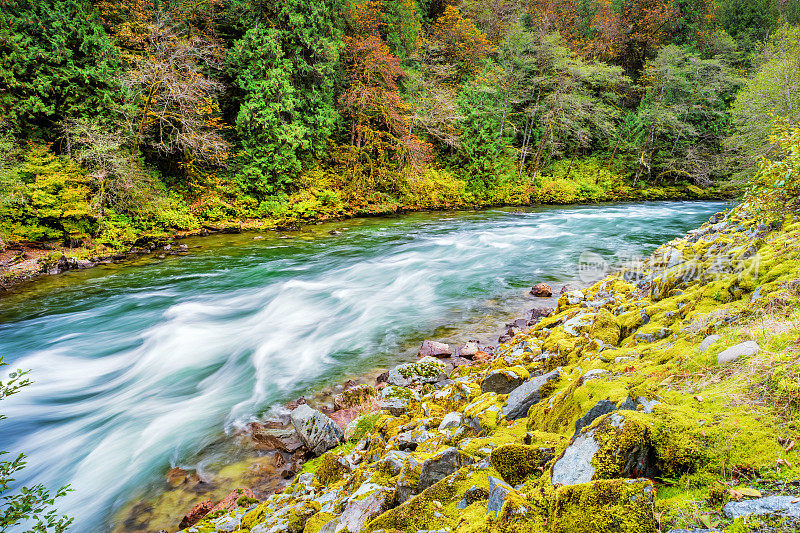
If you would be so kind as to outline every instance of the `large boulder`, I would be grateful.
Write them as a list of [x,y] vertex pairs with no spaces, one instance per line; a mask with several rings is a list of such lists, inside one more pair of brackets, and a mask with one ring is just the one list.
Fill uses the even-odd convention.
[[502,411],[503,416],[510,420],[524,418],[527,414],[530,407],[541,400],[543,396],[548,384],[559,377],[561,371],[559,367],[544,375],[532,378],[526,381],[510,393],[506,405]]
[[489,372],[482,382],[481,387],[482,393],[493,392],[500,394],[508,394],[521,385],[529,376],[528,371],[522,366],[514,366],[512,367],[500,369]]
[[309,450],[317,456],[338,445],[343,440],[343,431],[338,427],[334,421],[320,412],[311,408],[306,403],[299,406],[291,412],[291,422],[300,438]]
[[625,477],[653,477],[657,474],[655,454],[649,442],[649,429],[634,416],[627,416],[623,413],[615,412],[601,418],[591,429],[576,436],[552,467],[551,478],[553,485],[569,485],[586,483],[592,480]]
[[339,517],[335,532],[357,533],[364,530],[366,522],[384,512],[391,504],[394,498],[394,491],[373,483],[364,483],[352,496],[346,504],[342,513]]
[[418,361],[397,366],[389,371],[388,382],[389,384],[401,387],[407,387],[413,384],[426,383],[435,383],[446,378],[446,364],[433,357],[428,356],[423,358]]
[[561,487],[556,490],[555,502],[551,515],[551,532],[556,533],[656,533],[659,528],[654,516],[654,492],[652,482],[647,479],[613,479]]

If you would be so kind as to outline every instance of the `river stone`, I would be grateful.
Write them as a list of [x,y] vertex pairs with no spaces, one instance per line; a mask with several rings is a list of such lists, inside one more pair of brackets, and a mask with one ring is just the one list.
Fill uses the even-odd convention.
[[721,337],[720,335],[714,334],[706,337],[700,344],[699,349],[701,353],[705,353],[709,347],[718,341]]
[[331,419],[320,412],[311,408],[306,404],[302,404],[291,412],[291,422],[300,438],[313,454],[317,456],[338,445],[343,438],[343,432]]
[[470,359],[477,354],[480,349],[479,345],[477,341],[469,341],[459,348],[458,352],[459,356]]
[[448,344],[435,341],[424,340],[418,352],[418,356],[423,357],[447,357],[453,354]]
[[438,453],[424,462],[421,469],[419,479],[417,490],[421,492],[448,476],[467,464],[471,464],[472,460],[466,455],[461,453],[456,447],[450,447]]
[[576,437],[553,466],[551,479],[553,485],[570,485],[591,482],[595,469],[591,462],[592,457],[601,449],[594,438],[594,429],[586,433]]
[[296,430],[292,428],[275,429],[259,427],[255,427],[252,434],[254,440],[270,449],[274,449],[290,453],[294,452],[303,446],[303,444]]
[[753,355],[759,351],[759,345],[754,341],[747,341],[731,347],[718,354],[717,359],[718,364],[732,362],[743,356]]
[[548,285],[544,283],[540,283],[533,286],[530,292],[530,294],[536,297],[552,297],[552,288]]
[[502,411],[503,416],[510,420],[526,417],[530,407],[541,400],[541,389],[550,381],[556,379],[560,376],[561,369],[559,367],[548,373],[528,380],[511,392],[506,405]]
[[484,379],[481,384],[481,393],[493,392],[500,394],[508,394],[521,385],[528,376],[528,372],[522,367],[514,367],[491,371]]
[[446,378],[446,364],[433,357],[427,356],[415,362],[399,365],[389,371],[388,383],[395,386],[404,387],[418,383],[435,383]]
[[777,515],[792,518],[800,518],[800,502],[794,503],[798,498],[791,496],[776,496],[778,495],[748,500],[736,501],[732,501],[726,504],[723,509],[727,518],[731,519],[735,519],[739,517],[751,515]]

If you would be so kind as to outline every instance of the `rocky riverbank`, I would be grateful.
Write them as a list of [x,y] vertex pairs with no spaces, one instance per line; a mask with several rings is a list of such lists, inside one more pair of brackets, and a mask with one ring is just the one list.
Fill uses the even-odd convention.
[[270,437],[307,448],[314,456],[281,491],[261,501],[242,488],[215,507],[211,501],[186,519],[183,531],[195,533],[239,531],[263,532],[418,531],[650,532],[661,531],[796,531],[799,513],[797,456],[800,363],[797,354],[800,337],[800,223],[788,221],[780,228],[760,224],[743,207],[726,214],[718,214],[702,227],[658,249],[647,261],[584,289],[561,294],[554,311],[528,327],[513,330],[493,352],[469,344],[453,355],[448,347],[426,344],[419,360],[393,368],[374,384],[352,385],[338,395],[338,411],[326,413],[302,404],[285,413],[287,425]]

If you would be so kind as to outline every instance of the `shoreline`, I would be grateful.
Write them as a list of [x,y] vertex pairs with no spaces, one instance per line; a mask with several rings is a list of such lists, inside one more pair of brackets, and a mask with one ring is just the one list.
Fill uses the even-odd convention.
[[[676,194],[669,194],[662,198],[630,198],[589,203],[555,204],[498,204],[470,207],[466,206],[431,208],[401,208],[393,211],[361,212],[353,215],[327,218],[314,218],[288,223],[255,219],[239,221],[222,221],[216,225],[206,224],[191,230],[178,230],[162,235],[140,237],[126,250],[112,250],[108,254],[91,257],[87,259],[81,257],[89,248],[70,248],[52,243],[43,243],[40,247],[28,244],[10,245],[0,249],[0,301],[3,296],[44,278],[69,271],[90,269],[100,265],[121,264],[150,255],[155,259],[162,259],[168,255],[178,256],[190,253],[188,248],[181,248],[179,241],[188,238],[227,234],[282,232],[300,232],[305,227],[348,220],[409,215],[415,213],[451,213],[461,211],[481,211],[497,208],[526,208],[609,204],[657,201],[726,201],[732,198],[713,190],[703,190],[701,195],[688,188]],[[171,244],[177,244],[178,249],[173,250]]]

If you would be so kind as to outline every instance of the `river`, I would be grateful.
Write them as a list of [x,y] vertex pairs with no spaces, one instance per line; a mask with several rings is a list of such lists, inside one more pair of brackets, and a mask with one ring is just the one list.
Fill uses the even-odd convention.
[[698,226],[725,206],[718,202],[651,202],[639,203],[415,214],[314,225],[301,232],[227,235],[188,239],[190,253],[184,257],[147,258],[43,279],[0,300],[0,353],[12,368],[31,369],[35,383],[0,404],[8,420],[0,422],[0,449],[29,454],[29,463],[19,481],[40,481],[51,487],[67,483],[75,490],[60,502],[61,510],[75,517],[74,533],[108,532],[112,515],[137,489],[162,477],[170,466],[194,460],[200,450],[269,407],[354,374],[410,357],[421,338],[446,338],[454,341],[494,331],[499,323],[531,306],[525,291],[535,282],[549,282],[555,289],[576,279],[578,261],[584,251],[598,254],[612,265],[623,259],[652,251],[657,246]]

